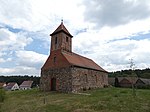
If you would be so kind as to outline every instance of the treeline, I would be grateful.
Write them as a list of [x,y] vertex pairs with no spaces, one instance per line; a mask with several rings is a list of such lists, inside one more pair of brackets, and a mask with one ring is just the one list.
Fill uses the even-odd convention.
[[148,68],[141,70],[142,69],[138,69],[131,71],[133,70],[123,70],[114,72],[110,72],[109,75],[109,77],[128,77],[133,76],[133,75],[141,78],[145,78],[150,79],[150,68]]
[[32,86],[35,87],[40,84],[40,77],[33,76],[29,76],[25,75],[26,76],[0,76],[0,82],[5,82],[6,84],[10,82],[14,82],[18,83],[19,86],[23,81],[29,80],[32,80],[33,82]]

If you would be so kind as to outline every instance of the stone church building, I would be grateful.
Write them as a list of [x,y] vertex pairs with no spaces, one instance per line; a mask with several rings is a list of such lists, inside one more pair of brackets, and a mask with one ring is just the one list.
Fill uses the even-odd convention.
[[51,39],[51,44],[50,55],[41,69],[40,89],[44,91],[51,91],[70,92],[77,92],[83,90],[95,88],[102,88],[107,85],[108,85],[108,72],[106,71],[92,60],[88,58],[82,56],[73,52],[72,51],[72,39],[73,37],[66,28],[63,23],[62,21],[61,23],[55,31],[51,34],[50,33]]

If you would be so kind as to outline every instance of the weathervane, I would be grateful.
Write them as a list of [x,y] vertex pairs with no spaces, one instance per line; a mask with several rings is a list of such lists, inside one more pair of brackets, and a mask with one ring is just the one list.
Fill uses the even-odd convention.
[[61,23],[63,23],[63,17],[61,20]]

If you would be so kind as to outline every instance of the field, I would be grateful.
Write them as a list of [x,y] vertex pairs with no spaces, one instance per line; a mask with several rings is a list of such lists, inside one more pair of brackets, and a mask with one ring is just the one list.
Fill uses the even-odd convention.
[[6,98],[4,102],[0,104],[0,112],[150,112],[150,90],[141,90],[143,89],[136,90],[136,95],[134,98],[132,94],[132,89],[112,88],[105,88],[103,89],[91,90],[87,91],[82,94],[75,94],[69,93],[69,94],[53,92],[47,92],[45,93],[40,91],[36,89],[24,91],[7,91],[6,94]]

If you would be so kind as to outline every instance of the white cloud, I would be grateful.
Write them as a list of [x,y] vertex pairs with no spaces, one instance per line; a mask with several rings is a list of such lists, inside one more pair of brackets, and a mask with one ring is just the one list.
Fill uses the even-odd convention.
[[33,67],[21,66],[15,66],[17,67],[5,68],[0,68],[0,71],[1,75],[34,75],[39,76],[40,73],[39,70]]
[[85,0],[84,0],[83,4],[85,5],[85,10],[84,15],[85,15],[84,19],[87,21],[94,23],[97,27],[108,26],[117,26],[123,24],[124,24],[137,20],[145,19],[145,18],[149,17],[150,10],[149,6],[150,4],[149,0],[141,0],[143,1],[137,0],[102,0],[93,0],[88,2]]
[[24,48],[26,45],[31,43],[32,41],[32,39],[31,38],[27,38],[25,33],[21,32],[20,33],[16,33],[10,32],[8,29],[2,28],[0,30],[0,41],[1,39],[0,43],[1,51],[6,51],[15,50],[24,49]]
[[149,55],[149,51],[148,49],[150,44],[150,40],[148,39],[143,39],[143,36],[146,34],[150,35],[150,22],[149,24],[150,18],[148,18],[143,21],[144,20],[138,20],[124,25],[120,25],[112,28],[113,27],[103,27],[100,29],[87,29],[87,32],[82,32],[77,35],[76,36],[73,40],[73,46],[74,51],[80,54],[84,55],[93,59],[100,65],[109,71],[114,71],[124,69],[129,69],[129,60],[130,58],[134,58],[137,68],[140,68],[149,67],[149,63],[150,61],[147,61],[150,59]]
[[16,57],[13,58],[16,58],[12,60],[11,58],[6,59],[6,60],[0,58],[0,62],[4,62],[3,63],[5,62],[5,64],[13,63],[14,65],[15,66],[5,67],[1,68],[0,66],[0,75],[38,75],[39,77],[41,67],[42,67],[48,56],[41,54],[31,51],[16,51]]
[[0,58],[0,63],[2,63],[6,61],[2,58]]
[[[85,56],[89,57],[97,62],[98,62],[98,64],[104,68],[109,71],[113,71],[125,69],[129,69],[129,65],[130,61],[129,59],[133,58],[136,66],[136,68],[148,68],[150,64],[149,65],[150,59],[150,49],[149,51],[150,45],[150,40],[148,39],[136,40],[132,40],[127,39],[123,40],[118,40],[107,43],[108,42],[100,44],[100,42],[99,41],[98,45],[91,44],[92,46],[93,47],[89,47],[90,45],[85,46],[85,43],[82,47],[78,48],[81,50],[78,52]],[[84,52],[87,50],[88,50],[88,52]],[[80,52],[81,51],[83,52]]]
[[0,68],[0,72],[2,76],[4,74],[7,75],[12,74],[15,70],[16,69],[8,68]]
[[1,52],[0,53],[0,57],[6,54],[7,53]]
[[[80,5],[81,1],[81,0],[72,1],[68,0],[62,0],[64,1],[57,0],[53,1],[41,0],[18,0],[8,1],[10,0],[1,0],[0,9],[0,21],[4,24],[11,26],[14,28],[19,28],[24,29],[30,31],[36,31],[47,30],[52,31],[49,29],[51,29],[55,28],[51,26],[57,25],[59,24],[61,19],[64,18],[65,21],[72,20],[72,22],[70,24],[73,22],[76,22],[77,26],[80,24],[84,24],[80,21],[83,19],[82,13],[77,13],[80,12],[78,11],[83,12],[83,6]],[[66,3],[68,4],[66,7]]]
[[33,51],[16,51],[16,55],[18,59],[17,60],[19,66],[22,66],[35,67],[39,69],[40,69],[46,60],[48,56],[46,55],[40,54]]
[[[0,21],[4,24],[5,24],[15,27],[13,28],[18,28],[19,25],[19,28],[25,28],[25,26],[30,26],[31,23],[29,22],[32,15],[32,11],[30,8],[31,8],[31,6],[29,0],[12,0],[14,1],[6,0],[1,0],[0,9]],[[29,13],[30,11],[31,13]]]
[[5,58],[0,58],[0,63],[3,63],[12,61],[12,59],[11,58],[3,59]]

